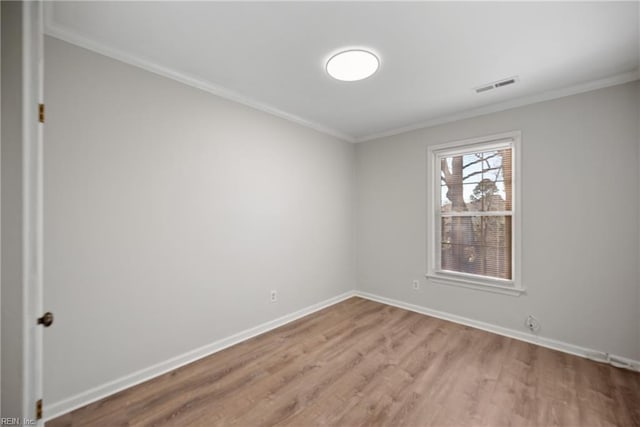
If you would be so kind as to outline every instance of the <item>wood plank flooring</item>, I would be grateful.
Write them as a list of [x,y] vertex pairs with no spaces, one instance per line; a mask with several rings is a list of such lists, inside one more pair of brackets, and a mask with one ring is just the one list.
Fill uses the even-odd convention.
[[317,425],[361,426],[640,426],[640,374],[624,370],[453,323],[358,298],[345,301],[154,379],[79,409],[46,423],[47,427],[76,426],[309,426]]

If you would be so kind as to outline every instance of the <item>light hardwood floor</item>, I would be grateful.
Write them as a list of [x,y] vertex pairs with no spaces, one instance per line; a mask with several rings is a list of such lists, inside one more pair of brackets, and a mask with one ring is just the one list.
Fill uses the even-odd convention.
[[217,425],[254,426],[368,425],[373,426],[500,426],[515,425],[540,426],[640,426],[640,374],[620,369],[464,326],[358,298],[353,298],[277,329],[50,421],[46,427],[73,426],[211,426]]

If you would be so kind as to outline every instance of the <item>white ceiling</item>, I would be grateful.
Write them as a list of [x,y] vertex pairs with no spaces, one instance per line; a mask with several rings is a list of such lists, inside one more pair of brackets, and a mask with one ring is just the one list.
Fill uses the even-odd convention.
[[[424,3],[380,2],[48,2],[46,33],[97,51],[341,137],[348,140],[363,140],[413,127],[538,99],[543,94],[563,93],[636,79],[639,62],[639,14],[637,2],[538,2],[534,3],[434,2]],[[345,47],[368,47],[382,59],[379,72],[364,81],[347,83],[332,80],[323,69],[327,58]],[[519,75],[519,83],[477,95],[472,89],[486,83]]]

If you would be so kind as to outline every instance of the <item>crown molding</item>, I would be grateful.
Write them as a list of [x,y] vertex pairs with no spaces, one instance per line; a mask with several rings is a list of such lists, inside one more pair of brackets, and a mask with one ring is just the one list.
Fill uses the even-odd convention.
[[53,2],[45,2],[45,34],[50,36],[97,53],[210,93],[221,98],[229,100],[286,120],[347,142],[360,143],[397,135],[438,125],[498,112],[595,90],[626,83],[640,79],[640,67],[636,70],[593,81],[509,100],[426,120],[418,123],[360,137],[353,136],[268,105],[244,95],[208,81],[159,64],[145,58],[127,53],[90,39],[56,24],[53,19]]
[[481,107],[456,113],[425,121],[415,124],[373,134],[363,137],[355,138],[355,143],[364,142],[397,135],[442,124],[507,110],[528,105],[565,97],[617,85],[626,83],[640,79],[640,67],[636,70],[589,82],[527,96],[499,103],[491,104]]
[[47,8],[45,23],[45,34],[49,36],[83,48],[153,73],[210,93],[214,95],[252,108],[286,120],[347,142],[356,142],[353,137],[341,132],[257,101],[242,94],[232,91],[208,81],[159,64],[145,58],[127,53],[90,39],[68,30],[54,23],[52,17],[51,2],[46,2]]

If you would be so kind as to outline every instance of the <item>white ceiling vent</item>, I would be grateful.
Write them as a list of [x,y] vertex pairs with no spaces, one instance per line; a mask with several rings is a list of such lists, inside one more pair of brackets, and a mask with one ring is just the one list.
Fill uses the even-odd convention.
[[515,84],[518,80],[518,76],[513,76],[515,77],[506,78],[499,81],[494,82],[483,85],[475,88],[475,93],[480,93],[488,91],[510,85]]

